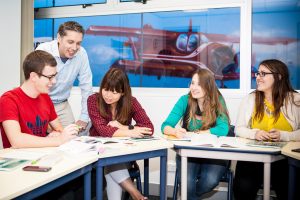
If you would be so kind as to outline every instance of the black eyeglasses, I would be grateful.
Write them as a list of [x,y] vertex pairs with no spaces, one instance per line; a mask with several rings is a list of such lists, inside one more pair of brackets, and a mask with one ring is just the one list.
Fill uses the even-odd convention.
[[255,73],[255,77],[261,76],[259,77],[264,77],[269,74],[276,74],[278,73],[270,72],[265,72],[261,71],[263,72],[257,72]]
[[42,76],[49,79],[49,81],[52,81],[53,79],[57,74],[57,71],[55,74],[51,75],[45,75],[41,73],[36,73],[40,76]]

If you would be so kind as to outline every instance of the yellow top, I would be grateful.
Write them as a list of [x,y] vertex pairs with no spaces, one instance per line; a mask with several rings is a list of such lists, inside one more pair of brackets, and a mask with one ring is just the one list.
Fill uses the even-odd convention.
[[274,121],[275,119],[273,115],[274,110],[274,106],[271,104],[266,100],[264,100],[265,107],[264,116],[263,115],[262,121],[259,122],[257,119],[254,119],[255,114],[255,110],[252,115],[252,120],[251,124],[252,128],[255,128],[266,131],[270,131],[272,129],[277,129],[279,130],[291,132],[293,130],[292,127],[284,116],[282,112],[280,112],[280,115],[275,124]]

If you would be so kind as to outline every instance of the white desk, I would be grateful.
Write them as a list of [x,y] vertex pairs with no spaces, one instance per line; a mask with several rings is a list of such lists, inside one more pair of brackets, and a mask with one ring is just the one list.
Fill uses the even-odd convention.
[[106,148],[110,147],[112,149],[106,149],[103,153],[99,155],[99,159],[96,165],[96,190],[97,200],[101,200],[103,197],[103,190],[102,192],[103,184],[103,170],[105,166],[138,160],[144,160],[144,195],[147,196],[149,195],[149,158],[160,157],[160,200],[166,200],[166,186],[167,164],[167,149],[173,147],[173,145],[164,139],[159,140],[141,141],[126,145],[127,144],[106,144]]
[[[187,200],[187,157],[201,158],[218,159],[230,160],[245,161],[260,162],[264,163],[264,200],[268,200],[270,197],[270,181],[271,167],[271,163],[284,158],[281,154],[281,150],[273,148],[246,147],[240,148],[219,148],[211,147],[191,146],[191,142],[174,141],[174,148],[181,157],[181,190],[182,200]],[[241,139],[240,142],[246,142],[246,139]]]
[[[91,173],[92,165],[97,159],[97,155],[91,156],[77,156],[72,157],[64,155],[64,158],[52,167],[52,169],[48,172],[33,172],[23,171],[22,167],[10,172],[0,171],[0,199],[12,199],[17,197],[20,199],[30,199],[34,198],[74,179],[84,174],[84,191],[85,199],[91,199]],[[48,152],[54,150],[54,148],[36,148],[34,149],[25,149],[31,151],[44,151]],[[0,156],[12,150],[10,149],[5,149],[0,151]]]
[[[296,185],[297,179],[296,181],[297,167],[299,170],[300,166],[300,153],[290,151],[293,149],[300,148],[300,142],[290,142],[285,146],[283,147],[281,152],[282,154],[287,156],[288,157],[289,167],[289,173],[288,198],[289,200],[293,200],[297,197],[295,197],[296,189]],[[300,182],[299,179],[298,182]]]

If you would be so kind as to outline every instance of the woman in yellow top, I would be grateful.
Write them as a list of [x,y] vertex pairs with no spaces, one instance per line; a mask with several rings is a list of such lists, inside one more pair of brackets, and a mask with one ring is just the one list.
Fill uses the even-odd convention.
[[[300,141],[300,94],[295,91],[292,87],[289,80],[289,75],[287,66],[283,62],[273,59],[263,61],[260,63],[258,72],[256,74],[257,89],[246,97],[241,103],[237,120],[235,132],[237,136],[258,140],[271,141]],[[234,191],[235,199],[240,200],[255,199],[263,179],[263,163],[238,161],[236,168],[234,187]],[[286,160],[282,160],[276,162],[271,165],[271,182],[272,188],[276,191],[277,199],[287,199],[288,166]]]

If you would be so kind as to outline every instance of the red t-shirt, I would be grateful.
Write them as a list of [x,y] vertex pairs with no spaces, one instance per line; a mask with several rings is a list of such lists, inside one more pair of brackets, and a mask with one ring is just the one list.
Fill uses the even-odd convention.
[[58,117],[55,111],[54,106],[48,94],[41,94],[36,98],[32,98],[25,94],[20,87],[4,93],[0,99],[0,125],[3,144],[3,148],[8,148],[12,146],[9,141],[3,128],[2,122],[8,120],[14,120],[19,122],[22,133],[25,133],[37,136],[43,137],[47,136],[47,130],[49,122],[53,121]]

